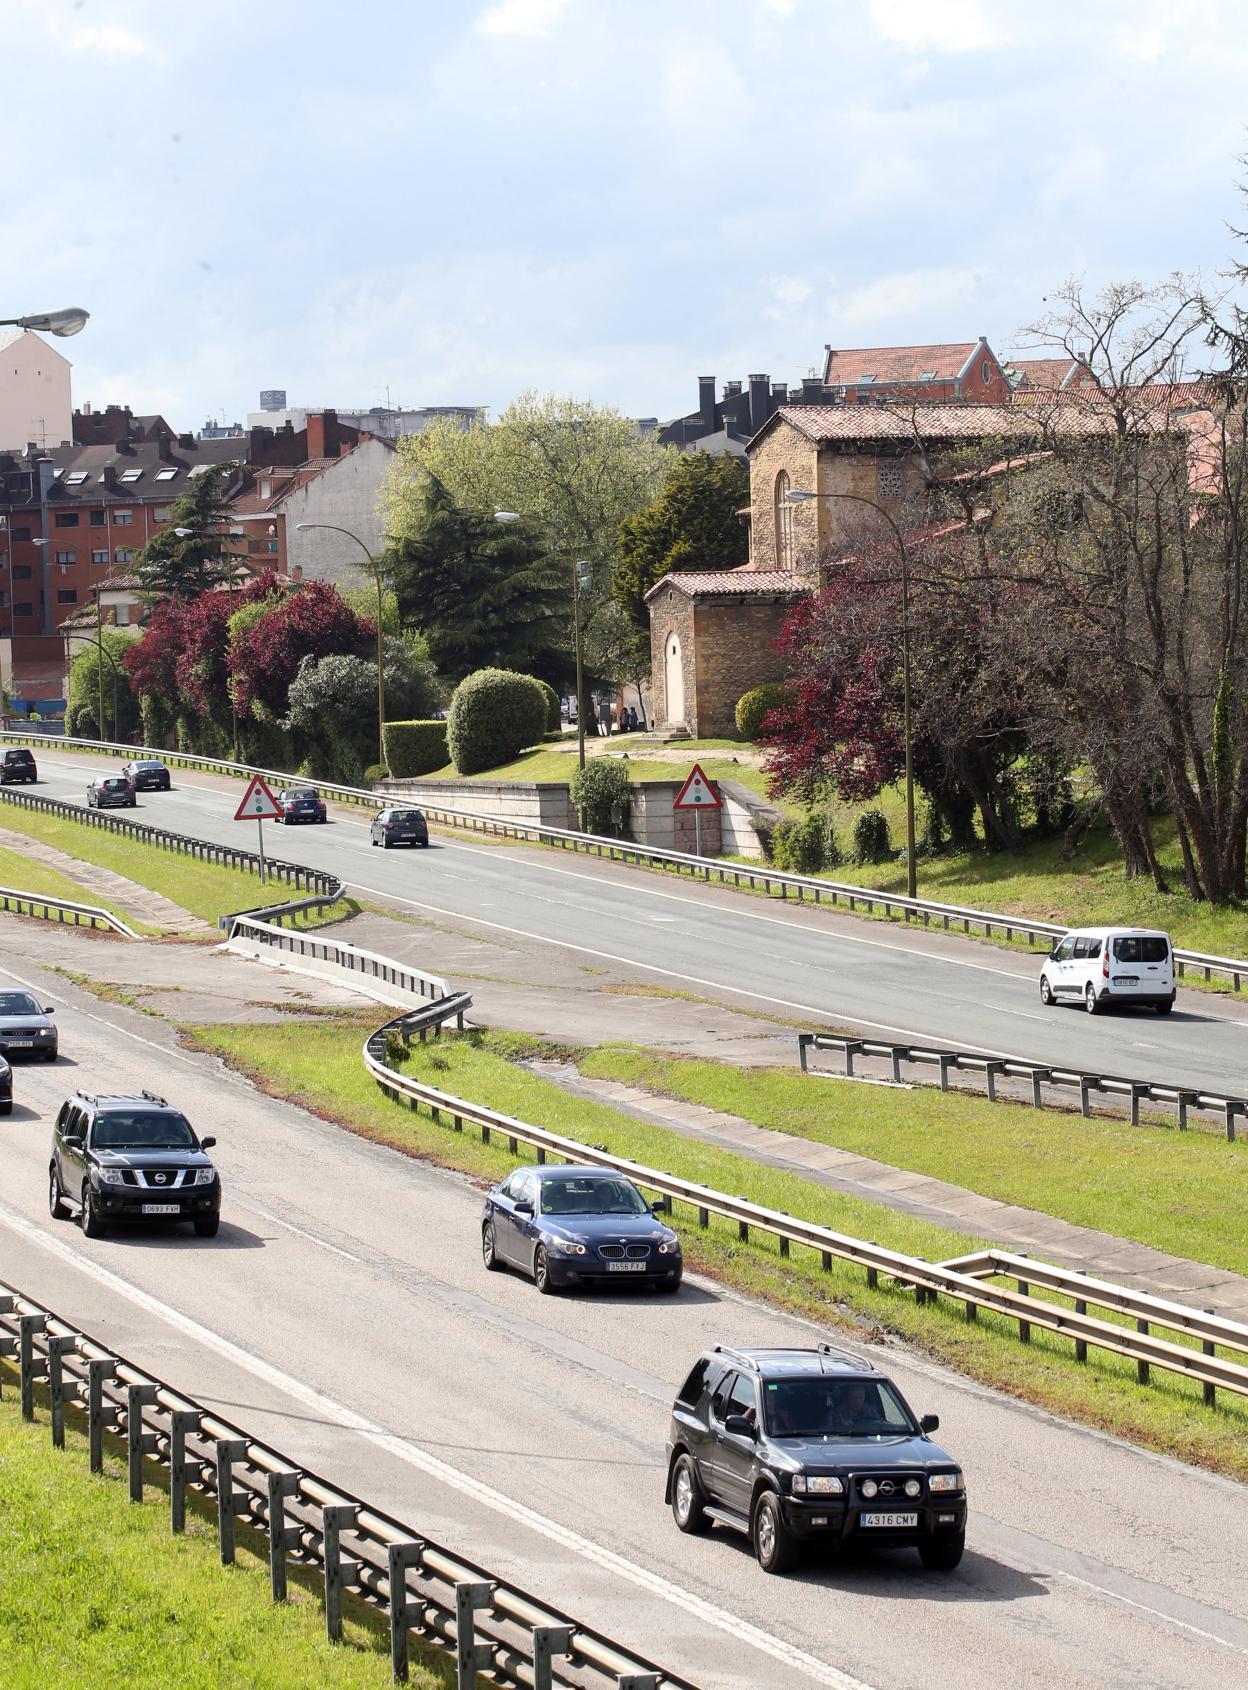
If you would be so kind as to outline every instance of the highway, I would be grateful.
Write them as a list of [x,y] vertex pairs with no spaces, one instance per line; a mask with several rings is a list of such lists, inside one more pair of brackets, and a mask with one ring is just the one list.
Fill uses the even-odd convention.
[[[744,1006],[769,1006],[789,1017],[808,1016],[899,1041],[938,1041],[995,1055],[1244,1095],[1248,1090],[1248,1005],[1184,989],[1167,1019],[1145,1010],[1095,1017],[1070,1007],[1043,1009],[1038,996],[1039,960],[958,937],[867,922],[821,909],[781,904],[541,848],[501,847],[435,834],[429,851],[384,852],[369,847],[366,819],[347,810],[332,810],[327,826],[265,827],[270,853],[338,873],[356,891],[421,913],[466,919],[489,931],[517,935],[644,969],[654,977]],[[122,814],[214,840],[255,848],[255,826],[232,820],[242,787],[228,778],[175,770],[173,792],[141,794],[138,807]],[[83,804],[88,779],[108,765],[102,758],[39,750],[40,792]]]
[[[519,1278],[485,1274],[478,1253],[479,1193],[466,1178],[407,1159],[262,1095],[209,1059],[182,1052],[164,1022],[91,998],[18,954],[38,952],[14,918],[0,918],[0,979],[25,983],[58,1008],[63,1062],[17,1068],[17,1109],[0,1126],[0,1276],[309,1465],[712,1690],[821,1685],[878,1690],[1001,1690],[1003,1684],[1077,1690],[1129,1684],[1139,1690],[1233,1690],[1248,1679],[1248,1590],[1242,1577],[1248,1491],[1039,1413],[897,1350],[887,1365],[916,1410],[941,1415],[941,1438],[967,1470],[972,1513],[967,1557],[954,1575],[925,1574],[912,1553],[881,1553],[869,1562],[814,1560],[786,1580],[763,1576],[743,1543],[718,1532],[703,1540],[681,1537],[662,1503],[663,1447],[672,1393],[694,1355],[709,1343],[811,1343],[821,1332],[696,1279],[673,1300],[626,1292],[544,1299]],[[49,1220],[45,1200],[50,1118],[73,1085],[120,1091],[154,1085],[220,1141],[215,1155],[225,1180],[224,1226],[212,1242],[173,1232],[126,1232],[87,1242],[73,1225]],[[369,882],[438,876],[440,899],[478,882],[477,860],[446,849],[378,865]],[[354,830],[322,828],[325,851],[347,857]],[[210,804],[181,797],[176,804],[206,819]]]

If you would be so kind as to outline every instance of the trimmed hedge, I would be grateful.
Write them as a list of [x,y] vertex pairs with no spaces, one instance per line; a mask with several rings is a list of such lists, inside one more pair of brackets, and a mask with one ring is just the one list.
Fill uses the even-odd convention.
[[442,719],[387,722],[384,728],[384,744],[387,767],[392,778],[417,778],[445,766],[449,760],[447,722]]
[[446,726],[449,753],[458,773],[465,776],[483,772],[515,759],[522,751],[539,743],[546,733],[547,701],[544,685],[532,677],[507,670],[487,668],[470,675],[455,689]]
[[738,732],[743,740],[753,743],[756,739],[763,719],[770,711],[783,707],[788,701],[787,689],[781,684],[772,682],[764,684],[749,690],[740,697],[736,705],[735,719]]
[[546,703],[546,735],[560,735],[562,720],[561,702],[557,690],[548,683],[539,680],[537,684],[541,687]]
[[631,810],[632,788],[629,772],[622,761],[601,756],[591,759],[573,775],[569,786],[570,796],[578,814],[581,830],[592,835],[623,838],[626,834]]

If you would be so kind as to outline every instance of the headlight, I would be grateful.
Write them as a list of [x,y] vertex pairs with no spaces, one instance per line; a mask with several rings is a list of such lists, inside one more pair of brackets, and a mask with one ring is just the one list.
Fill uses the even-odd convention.
[[920,1481],[916,1479],[909,1479],[904,1486],[905,1496],[912,1498],[916,1498],[921,1494],[922,1488]]
[[212,1183],[216,1177],[216,1173],[214,1168],[200,1168],[195,1171],[195,1177],[193,1183],[196,1185],[208,1185]]
[[658,1251],[659,1255],[680,1254],[680,1244],[678,1239],[673,1239],[669,1241],[661,1241],[658,1246]]
[[951,1473],[936,1474],[929,1477],[929,1490],[933,1493],[944,1493],[960,1491],[963,1487],[963,1476],[959,1470]]
[[37,1036],[45,1038],[53,1038],[55,1030],[50,1027],[37,1028]]
[[123,1170],[119,1168],[101,1167],[96,1170],[100,1183],[114,1185],[120,1185],[124,1183]]
[[860,1487],[862,1496],[867,1499],[872,1499],[877,1495],[878,1489],[878,1484],[874,1481],[869,1479],[862,1482]]
[[586,1245],[572,1240],[555,1237],[552,1241],[552,1247],[562,1253],[582,1256],[586,1254]]
[[843,1495],[844,1487],[840,1478],[833,1475],[795,1475],[792,1482],[793,1491],[798,1494],[817,1495]]

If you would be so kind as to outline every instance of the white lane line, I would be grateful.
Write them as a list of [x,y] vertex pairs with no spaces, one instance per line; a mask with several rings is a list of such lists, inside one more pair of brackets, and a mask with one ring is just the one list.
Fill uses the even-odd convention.
[[1179,1619],[1163,1611],[1061,1570],[1041,1576],[1060,1579],[1114,1601],[1202,1639],[1219,1645],[1241,1655],[1248,1654],[1247,1650],[1218,1635]]
[[290,1396],[321,1418],[353,1431],[376,1446],[505,1518],[519,1521],[538,1534],[734,1638],[834,1690],[873,1690],[869,1685],[585,1537],[474,1478],[256,1356],[42,1231],[19,1213],[0,1202],[0,1220],[33,1243],[170,1324],[239,1367]]
[[362,1258],[338,1247],[318,1236],[283,1219],[257,1204],[250,1202],[235,1195],[233,1199],[235,1203],[319,1248],[332,1253],[357,1265],[363,1265]]
[[189,1065],[194,1065],[194,1058],[174,1048],[157,1043],[111,1021],[99,1014],[79,1007],[57,992],[43,988],[8,968],[0,967],[0,975],[15,981],[36,995],[55,1000],[75,1014],[96,1022],[114,1034],[118,1034],[158,1052],[162,1057],[175,1059]]

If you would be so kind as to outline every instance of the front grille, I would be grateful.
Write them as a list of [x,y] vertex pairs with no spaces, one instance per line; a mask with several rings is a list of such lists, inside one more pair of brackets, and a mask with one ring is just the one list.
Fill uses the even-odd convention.
[[629,1260],[635,1260],[646,1259],[650,1253],[650,1246],[642,1244],[640,1245],[628,1245],[626,1253]]
[[599,1246],[599,1254],[603,1259],[614,1261],[627,1259],[634,1260],[644,1260],[650,1255],[650,1246],[643,1244],[610,1244]]
[[604,1245],[599,1247],[599,1255],[606,1260],[622,1260],[625,1256],[625,1247],[621,1245]]
[[[921,1500],[925,1490],[923,1474],[918,1472],[889,1472],[855,1474],[852,1479],[852,1488],[855,1499],[876,1508],[883,1504],[890,1506],[912,1508]],[[879,1488],[876,1496],[868,1499],[862,1497],[861,1486],[865,1479],[872,1479]],[[917,1479],[924,1490],[919,1497],[906,1497],[904,1487],[911,1479]]]
[[[145,1189],[160,1191],[170,1191],[189,1183],[192,1176],[192,1170],[181,1168],[158,1169],[154,1168],[128,1169],[123,1171],[123,1183]],[[156,1175],[164,1175],[162,1179],[157,1180]]]

